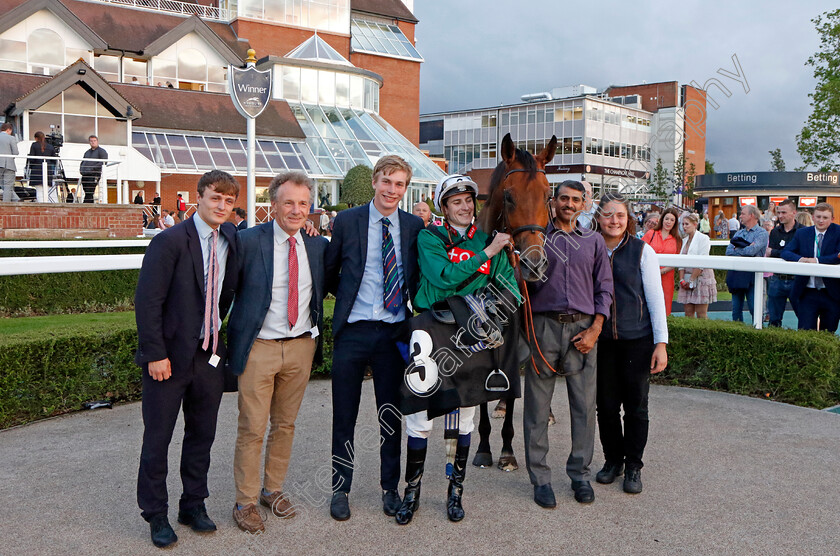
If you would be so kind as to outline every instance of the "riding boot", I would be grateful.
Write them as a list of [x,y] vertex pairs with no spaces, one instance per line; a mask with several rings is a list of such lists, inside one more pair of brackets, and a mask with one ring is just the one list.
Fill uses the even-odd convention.
[[463,445],[458,444],[456,452],[453,470],[448,489],[447,514],[450,521],[457,522],[462,520],[465,515],[462,505],[463,481],[464,481],[469,449],[469,444]]
[[403,525],[408,524],[419,507],[421,484],[426,456],[427,448],[425,447],[419,449],[407,449],[406,476],[406,486],[403,499],[401,504],[395,515],[395,519],[397,523]]

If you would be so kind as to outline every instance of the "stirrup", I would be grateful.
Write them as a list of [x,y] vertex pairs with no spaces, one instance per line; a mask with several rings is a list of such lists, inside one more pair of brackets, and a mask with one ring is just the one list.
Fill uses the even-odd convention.
[[[492,392],[507,392],[510,388],[510,383],[507,376],[502,372],[498,369],[493,369],[488,375],[485,381],[485,390]],[[504,381],[504,387],[500,386],[490,386],[490,380],[495,376],[501,376]]]

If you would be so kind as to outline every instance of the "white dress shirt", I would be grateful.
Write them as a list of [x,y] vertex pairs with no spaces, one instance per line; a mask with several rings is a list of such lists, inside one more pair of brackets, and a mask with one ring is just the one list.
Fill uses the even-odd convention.
[[[369,204],[368,241],[364,272],[357,297],[348,317],[348,323],[369,320],[381,321],[391,323],[399,322],[405,320],[405,311],[401,310],[395,315],[384,309],[384,276],[382,256],[383,216],[375,207],[372,200]],[[399,211],[395,210],[386,218],[390,221],[389,231],[395,246],[395,251],[399,282],[401,286],[405,286],[401,255],[401,234],[399,218]],[[405,288],[403,288],[403,308],[409,301],[405,295]]]
[[[290,236],[279,226],[275,220],[273,224],[273,252],[274,266],[270,305],[258,335],[258,339],[271,339],[294,338],[307,332],[311,333],[313,338],[318,336],[317,324],[311,323],[310,305],[313,283],[308,259],[301,232],[297,231],[294,236]],[[294,237],[298,266],[298,316],[294,327],[290,329],[288,319],[289,267],[290,237]]]
[[[810,276],[806,287],[810,288],[821,289],[825,287],[823,279],[819,277]],[[817,258],[821,255],[818,250],[820,237],[824,237],[825,232],[821,232],[815,229],[814,252],[813,258],[817,259],[817,264],[820,264]]]
[[[213,230],[208,224],[203,221],[197,211],[193,217],[195,226],[200,240],[203,264],[205,291],[206,292],[210,258],[211,238]],[[229,247],[226,239],[220,231],[217,241],[216,251],[219,268],[219,273],[216,303],[218,307],[219,297],[225,277],[227,256]],[[217,315],[216,330],[220,330],[222,321],[221,315]],[[202,324],[202,329],[200,334],[200,338],[204,338],[204,328]]]

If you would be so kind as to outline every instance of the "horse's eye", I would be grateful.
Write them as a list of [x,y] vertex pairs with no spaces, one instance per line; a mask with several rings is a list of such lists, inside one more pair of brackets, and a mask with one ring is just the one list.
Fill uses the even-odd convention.
[[511,193],[509,190],[505,190],[504,195],[504,199],[505,203],[509,205],[513,205],[515,204]]

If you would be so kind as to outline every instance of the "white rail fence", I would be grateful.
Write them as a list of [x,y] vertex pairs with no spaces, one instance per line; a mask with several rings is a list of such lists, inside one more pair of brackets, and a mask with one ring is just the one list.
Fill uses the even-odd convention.
[[[775,258],[679,255],[659,255],[660,265],[681,268],[705,268],[743,271],[755,273],[755,289],[753,314],[756,328],[762,328],[764,287],[763,274],[767,272],[792,275],[815,276],[840,279],[840,265],[830,265],[790,262]],[[12,257],[0,258],[0,276],[72,272],[137,269],[142,266],[143,254],[127,254],[123,255],[88,255],[33,257]],[[103,241],[105,240],[50,242],[0,242],[0,248],[11,248],[54,247],[60,243],[62,247],[93,247],[140,246],[147,245],[150,240]]]

